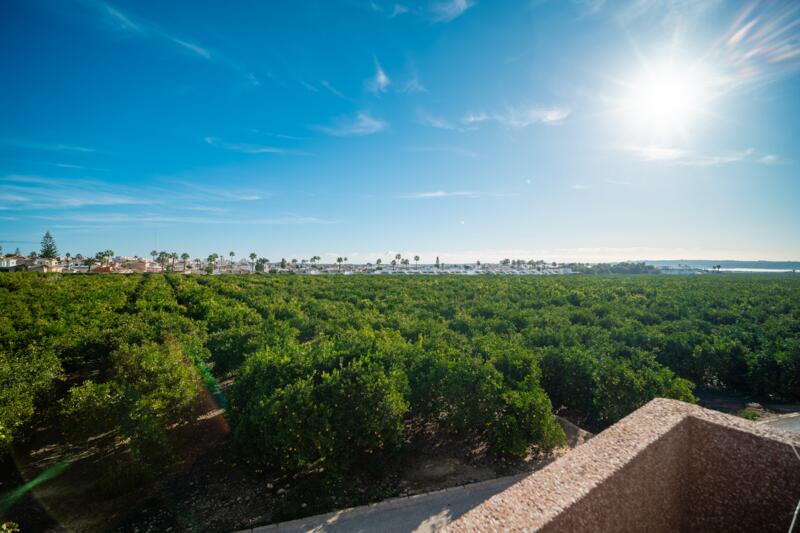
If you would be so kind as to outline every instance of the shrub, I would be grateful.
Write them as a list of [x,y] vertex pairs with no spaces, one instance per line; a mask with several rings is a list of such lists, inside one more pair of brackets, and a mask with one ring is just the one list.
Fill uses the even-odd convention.
[[54,351],[51,349],[32,344],[18,353],[13,353],[4,349],[0,350],[0,456],[4,453],[10,444],[18,434],[20,428],[32,419],[37,410],[37,402],[52,389],[54,381],[62,375],[61,365]]
[[357,461],[370,459],[396,448],[401,440],[404,414],[408,406],[402,395],[403,375],[398,372],[387,373],[367,357],[355,359],[345,366],[330,371],[317,372],[299,360],[298,352],[282,356],[268,350],[253,355],[246,362],[230,396],[230,419],[234,429],[234,441],[237,448],[251,463],[288,470],[319,466],[339,473],[344,472]]

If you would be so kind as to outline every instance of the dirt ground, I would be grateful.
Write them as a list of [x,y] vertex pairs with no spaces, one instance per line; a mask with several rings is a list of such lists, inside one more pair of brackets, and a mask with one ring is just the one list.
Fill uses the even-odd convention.
[[[4,518],[19,523],[23,531],[228,531],[269,523],[276,518],[274,511],[291,488],[294,480],[276,478],[233,462],[230,450],[229,431],[222,410],[214,409],[199,417],[195,425],[172,429],[175,464],[168,474],[157,473],[143,478],[140,487],[132,491],[115,484],[114,476],[125,477],[132,474],[123,466],[133,461],[124,449],[105,446],[101,437],[93,448],[81,450],[60,443],[57,432],[42,430],[17,457],[16,465],[6,465],[6,470],[18,470],[2,476],[0,492],[4,494],[65,461],[69,462],[61,473],[31,489],[15,502]],[[400,495],[426,492],[538,469],[566,452],[569,447],[544,454],[533,453],[523,461],[501,462],[488,456],[480,445],[435,441],[423,432],[411,436],[411,450],[399,458],[394,473],[381,480],[380,487],[368,478],[360,489],[363,503]],[[578,445],[592,435],[560,418],[572,446]],[[307,514],[316,514],[321,508],[310,504]],[[341,507],[353,502],[341,502]]]
[[761,399],[754,399],[736,393],[704,389],[698,389],[694,391],[700,406],[729,414],[737,415],[744,411],[748,411],[757,415],[759,421],[766,421],[778,418],[789,414],[800,413],[800,404],[796,403],[779,402]]

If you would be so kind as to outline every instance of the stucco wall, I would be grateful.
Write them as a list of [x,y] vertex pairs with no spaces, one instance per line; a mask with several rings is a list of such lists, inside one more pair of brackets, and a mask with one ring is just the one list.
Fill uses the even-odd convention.
[[800,461],[789,444],[697,418],[689,418],[689,433],[692,444],[690,458],[691,486],[689,531],[739,531],[743,532],[766,531],[787,532],[795,507],[800,499]]
[[672,400],[656,399],[550,465],[484,502],[448,526],[448,531],[537,531],[560,532],[587,531],[670,531],[787,531],[800,495],[800,461],[792,447],[800,453],[800,436],[770,429],[739,418]]
[[547,532],[597,531],[610,532],[641,531],[670,533],[687,530],[689,516],[686,511],[689,506],[689,467],[690,459],[687,453],[690,430],[687,421],[683,421],[638,454],[630,461],[585,496],[540,529]]

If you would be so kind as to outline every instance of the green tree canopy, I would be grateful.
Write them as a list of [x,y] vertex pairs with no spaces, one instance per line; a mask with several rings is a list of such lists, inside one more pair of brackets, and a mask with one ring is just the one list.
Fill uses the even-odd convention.
[[41,242],[40,253],[39,255],[43,258],[48,259],[54,259],[58,256],[58,252],[55,241],[49,231],[47,231],[42,238]]

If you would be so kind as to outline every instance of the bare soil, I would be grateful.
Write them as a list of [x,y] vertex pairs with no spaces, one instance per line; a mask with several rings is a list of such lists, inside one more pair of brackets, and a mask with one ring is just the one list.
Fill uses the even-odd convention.
[[[313,497],[288,512],[277,512],[293,489],[302,493],[304,480],[282,478],[235,463],[230,448],[229,430],[222,410],[209,408],[193,425],[172,428],[170,438],[173,448],[172,464],[160,471],[145,471],[131,490],[125,480],[140,473],[124,446],[113,445],[108,438],[99,435],[90,447],[77,448],[64,443],[59,431],[42,429],[16,456],[15,464],[6,465],[0,484],[1,494],[33,479],[62,461],[71,461],[60,474],[30,490],[14,504],[4,518],[19,523],[23,531],[227,531],[251,527],[304,514],[308,515],[400,495],[421,493],[539,469],[567,451],[568,447],[547,453],[533,451],[525,460],[506,461],[490,456],[479,442],[467,442],[441,437],[431,428],[418,428],[409,432],[406,453],[393,459],[391,472],[354,478],[345,489],[349,497],[331,501],[314,501]],[[592,435],[559,418],[573,447]]]

